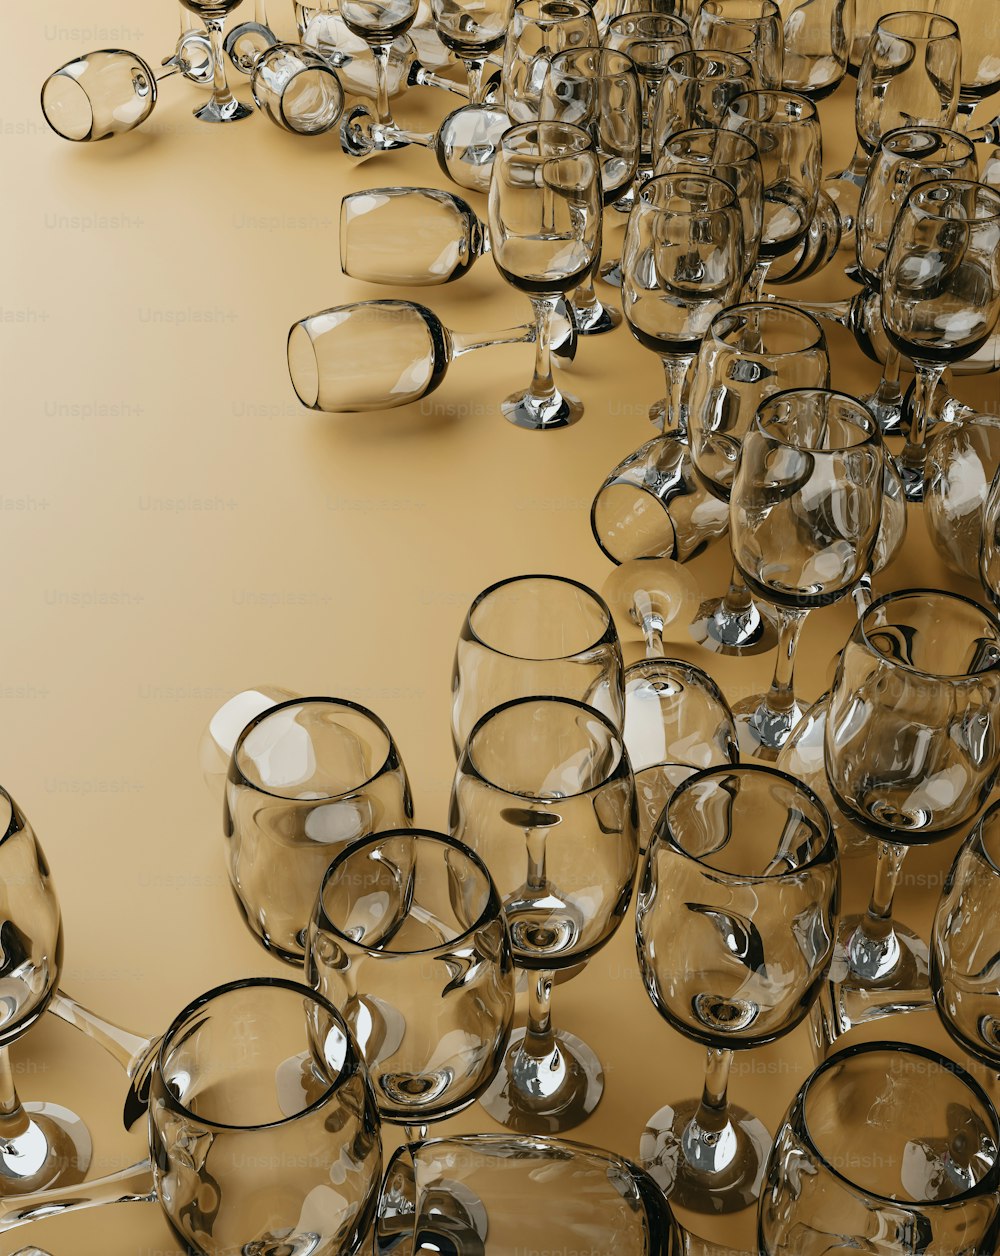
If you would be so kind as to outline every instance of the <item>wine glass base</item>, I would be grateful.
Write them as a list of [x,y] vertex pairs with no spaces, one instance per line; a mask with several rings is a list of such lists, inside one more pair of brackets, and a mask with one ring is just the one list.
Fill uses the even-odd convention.
[[600,301],[596,301],[594,305],[585,307],[572,303],[578,334],[590,336],[604,334],[617,328],[622,323],[622,313],[615,308],[603,305]]
[[[594,1051],[579,1038],[563,1031],[555,1032],[556,1051],[544,1060],[531,1060],[527,1069],[522,1067],[526,1057],[520,1052],[526,1031],[520,1028],[512,1034],[505,1058],[497,1077],[480,1100],[480,1104],[492,1118],[508,1129],[527,1134],[557,1134],[576,1127],[589,1117],[600,1101],[604,1088],[603,1069]],[[525,1085],[525,1073],[532,1084],[530,1092]]]
[[599,276],[602,281],[612,287],[621,289],[623,282],[623,278],[621,268],[621,258],[612,260],[600,266]]
[[0,1140],[0,1197],[8,1197],[60,1186],[72,1186],[84,1180],[92,1158],[92,1142],[89,1132],[81,1119],[68,1109],[51,1103],[24,1103],[23,1110],[30,1118],[29,1128],[9,1141]]
[[[639,1161],[673,1204],[700,1214],[726,1214],[740,1211],[753,1205],[760,1196],[766,1162],[773,1142],[769,1132],[760,1120],[741,1108],[731,1105],[727,1108],[730,1123],[708,1148],[715,1158],[707,1157],[703,1165],[695,1165],[687,1155],[685,1134],[700,1106],[699,1100],[694,1099],[661,1108],[649,1119],[640,1140]],[[705,1148],[704,1135],[697,1145]]]
[[212,123],[225,123],[234,122],[251,116],[254,110],[233,98],[230,102],[220,104],[213,98],[194,112],[194,117],[203,122]]
[[519,427],[531,430],[544,430],[567,427],[577,422],[583,413],[583,405],[579,400],[556,391],[552,397],[546,398],[537,397],[526,390],[508,397],[501,404],[501,411],[509,422]]
[[736,704],[732,709],[742,758],[750,757],[765,762],[775,762],[788,739],[804,713],[802,707],[796,702],[784,713],[769,712],[764,705],[767,695],[753,695]]
[[341,121],[339,134],[342,151],[347,155],[354,158],[364,158],[375,152],[386,152],[410,146],[407,141],[385,135],[368,108],[360,105],[345,113]]
[[724,597],[704,602],[699,608],[696,617],[690,627],[690,634],[695,641],[710,652],[726,656],[755,656],[774,649],[778,641],[778,627],[772,611],[764,605],[752,602],[745,612],[736,614],[727,610]]

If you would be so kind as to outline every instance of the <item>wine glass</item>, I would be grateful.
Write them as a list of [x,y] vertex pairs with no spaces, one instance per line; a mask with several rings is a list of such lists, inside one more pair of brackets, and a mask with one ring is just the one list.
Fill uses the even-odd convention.
[[867,913],[846,917],[840,926],[838,970],[818,1010],[817,1040],[828,1045],[854,1024],[908,1008],[928,1005],[928,956],[925,941],[893,920],[893,898],[908,847],[941,841],[969,824],[990,795],[1000,766],[1000,733],[995,722],[1000,695],[1000,625],[981,605],[957,595],[929,589],[908,589],[879,598],[859,620],[841,656],[829,702],[824,750],[827,779],[837,807],[878,842],[877,873]]
[[663,811],[646,858],[638,893],[636,939],[642,977],[654,1006],[672,1027],[709,1050],[703,1097],[667,1105],[649,1119],[640,1144],[640,1161],[674,1203],[701,1213],[738,1211],[758,1198],[771,1137],[759,1119],[727,1102],[727,1086],[733,1053],[776,1040],[798,1026],[808,1013],[833,958],[840,884],[836,842],[824,806],[803,784],[770,767],[747,765],[710,768],[691,777],[677,789]]
[[148,1127],[149,1157],[131,1168],[84,1184],[19,1196],[0,1203],[0,1234],[50,1216],[105,1204],[157,1201],[177,1240],[194,1256],[229,1256],[232,1252],[311,1252],[318,1256],[357,1256],[374,1224],[381,1173],[381,1150],[377,1108],[361,1055],[342,1017],[328,1001],[299,983],[273,978],[254,978],[218,987],[199,997],[180,1013],[163,1037],[152,1075]]
[[[743,442],[760,405],[775,393],[791,389],[828,387],[830,367],[826,339],[817,321],[793,307],[775,302],[736,305],[715,316],[700,350],[691,399],[689,425],[692,460],[699,478],[709,492],[727,504],[730,498]],[[695,640],[712,652],[730,655],[760,654],[777,643],[774,614],[768,607],[755,603],[735,564],[727,595],[701,604],[690,629]]]
[[676,132],[694,129],[719,128],[731,101],[741,93],[755,89],[758,85],[755,72],[749,61],[734,53],[696,49],[678,54],[669,61],[665,78],[657,97],[652,124],[653,159],[657,161],[665,143]]
[[[300,402],[311,409],[329,412],[363,412],[407,405],[429,395],[441,384],[452,361],[468,353],[503,344],[535,344],[536,326],[524,325],[508,330],[483,333],[459,333],[446,328],[429,308],[412,302],[388,300],[355,303],[316,313],[294,324],[288,337],[287,358],[291,382]],[[576,333],[565,305],[558,305],[549,329],[553,335],[552,353],[561,359],[571,361],[576,350]]]
[[407,1142],[426,1137],[428,1123],[449,1118],[476,1101],[496,1075],[506,1049],[514,1014],[514,973],[509,933],[495,886],[479,857],[454,839],[425,829],[385,831],[341,851],[323,877],[308,934],[306,981],[342,1012],[363,1053],[382,1120],[405,1126]]
[[91,1160],[92,1143],[82,1119],[67,1109],[51,1102],[22,1104],[17,1093],[9,1048],[40,1019],[54,996],[62,964],[62,928],[60,911],[46,859],[28,820],[8,792],[0,786],[0,952],[3,958],[3,997],[0,1003],[0,1199],[55,1186],[79,1183],[85,1176]]
[[489,1114],[507,1127],[524,1133],[559,1132],[576,1126],[594,1110],[603,1092],[603,1071],[594,1051],[577,1037],[552,1027],[551,997],[555,971],[583,963],[610,940],[628,911],[637,858],[638,813],[631,769],[620,734],[608,720],[592,708],[563,697],[518,698],[489,712],[473,727],[459,761],[450,807],[450,831],[483,858],[497,887],[510,928],[515,964],[531,973],[527,1028],[515,1031],[499,1074],[481,1101]]
[[799,1090],[776,1137],[758,1213],[758,1239],[761,1256],[819,1256],[824,1253],[865,1251],[887,1255],[908,1253],[984,1253],[995,1249],[1000,1233],[998,1142],[1000,1123],[987,1095],[963,1069],[939,1053],[902,1042],[874,1041],[843,1049],[819,1067]]
[[489,195],[489,221],[492,256],[504,280],[530,297],[537,326],[535,370],[529,387],[506,398],[500,407],[506,419],[517,426],[534,430],[564,427],[577,421],[584,411],[581,402],[560,392],[553,381],[550,356],[551,322],[558,298],[578,287],[588,277],[599,259],[601,240],[601,199],[600,160],[588,133],[575,126],[552,120],[513,126],[503,137],[494,163]]
[[1000,91],[1000,14],[992,4],[979,9],[973,14],[961,0],[935,0],[934,11],[952,19],[961,28],[962,23],[968,23],[967,37],[962,49],[961,82],[957,123],[959,130],[966,131],[977,105]]
[[885,453],[877,423],[869,411],[852,397],[820,388],[804,388],[776,394],[762,404],[745,437],[730,495],[730,539],[735,562],[751,592],[774,605],[780,618],[778,657],[770,691],[762,698],[754,696],[733,707],[744,753],[774,760],[803,713],[794,693],[794,663],[801,630],[809,610],[844,598],[867,571],[873,557],[881,523]]
[[703,0],[692,25],[692,39],[695,47],[706,50],[728,51],[744,57],[756,68],[760,88],[777,90],[782,84],[784,52],[784,31],[781,12],[775,0]]
[[644,185],[628,224],[622,260],[624,313],[634,338],[661,358],[666,376],[667,400],[663,424],[664,432],[682,432],[686,426],[687,383],[691,365],[714,315],[735,302],[744,274],[742,215],[733,189],[721,180],[705,175],[680,174],[656,176]]
[[[602,205],[607,206],[617,200],[630,188],[636,176],[639,161],[641,128],[640,89],[633,61],[626,54],[606,48],[578,48],[555,55],[550,62],[539,105],[539,118],[577,125],[589,134],[599,158]],[[597,264],[574,294],[571,304],[580,335],[602,334],[621,324],[621,312],[600,302],[593,286]]]
[[758,148],[763,173],[763,221],[758,262],[747,285],[747,299],[759,302],[771,262],[793,251],[804,239],[817,209],[822,165],[822,138],[816,106],[808,98],[786,91],[757,91],[740,94],[730,102],[723,125],[752,139]]
[[231,92],[226,75],[224,40],[224,25],[226,16],[239,5],[240,0],[180,0],[184,6],[203,21],[211,39],[213,58],[213,91],[211,100],[193,112],[200,121],[215,123],[226,123],[236,121],[250,116],[253,110],[239,102]]
[[899,461],[908,498],[915,502],[924,498],[925,441],[934,394],[947,365],[977,351],[987,342],[1000,315],[1000,194],[973,181],[953,178],[923,183],[912,190],[893,228],[882,272],[882,312],[888,337],[898,350],[912,360],[917,373],[913,423]]
[[521,0],[515,6],[504,46],[502,80],[505,109],[515,125],[539,119],[539,104],[549,61],[558,53],[576,48],[597,46],[601,43],[592,9],[584,0]]
[[627,54],[633,62],[642,91],[642,127],[638,170],[644,174],[651,170],[653,162],[654,124],[660,91],[670,64],[676,55],[690,51],[692,47],[690,29],[681,18],[662,13],[641,11],[625,13],[613,19],[608,28],[604,43],[607,48]]
[[41,88],[41,108],[47,124],[59,137],[76,142],[96,141],[126,133],[143,124],[153,112],[157,98],[157,78],[147,62],[134,53],[119,48],[90,52],[74,58],[47,77]]
[[259,59],[272,47],[278,43],[277,37],[269,26],[266,11],[266,0],[254,0],[254,20],[246,20],[231,29],[224,41],[224,49],[231,63],[238,72],[250,77]]
[[843,79],[847,68],[849,44],[853,32],[855,16],[855,0],[776,0],[783,24],[784,56],[781,85],[784,89],[805,95],[814,100],[824,99],[833,93]]
[[995,608],[1000,612],[1000,471],[994,477],[983,507],[979,573],[984,590]]
[[323,874],[338,850],[375,832],[409,825],[414,815],[409,783],[393,737],[376,714],[346,699],[307,696],[278,703],[253,718],[240,733],[233,750],[226,787],[224,822],[229,876],[238,905],[251,932],[264,947],[288,963],[301,966],[305,960],[307,928]]
[[[408,30],[413,23],[417,12],[417,0],[341,0],[340,15],[349,31],[364,40],[370,49],[375,68],[375,118],[380,127],[392,128],[394,124],[389,103],[389,65],[393,41]],[[375,147],[385,150],[400,146],[394,136],[373,132]]]
[[609,607],[595,591],[574,580],[557,575],[531,574],[508,578],[486,588],[472,601],[457,642],[452,679],[452,740],[458,757],[473,727],[487,712],[513,699],[546,695],[572,698],[603,713],[618,728],[624,717],[623,662],[620,642]]
[[983,414],[942,425],[928,443],[926,489],[922,512],[930,539],[938,554],[952,571],[968,579],[980,579],[980,562],[988,516],[986,505],[996,473],[1000,468],[1000,418]]
[[436,31],[444,45],[463,62],[466,71],[469,101],[474,104],[485,103],[485,86],[483,82],[483,73],[487,56],[503,48],[514,9],[514,0],[431,0],[431,7]]
[[256,104],[275,125],[296,135],[320,135],[332,130],[340,120],[344,105],[344,92],[336,72],[319,54],[298,45],[275,42],[257,57],[252,68],[251,89]]

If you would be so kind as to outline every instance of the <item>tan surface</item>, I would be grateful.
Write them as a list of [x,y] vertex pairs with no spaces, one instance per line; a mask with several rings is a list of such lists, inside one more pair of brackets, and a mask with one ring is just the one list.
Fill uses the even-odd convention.
[[[15,55],[7,57],[1,126],[8,179],[3,211],[7,259],[2,303],[5,404],[3,455],[2,778],[37,826],[61,893],[67,943],[64,986],[82,1001],[138,1030],[160,1029],[187,1000],[222,980],[279,970],[239,924],[225,879],[218,814],[200,779],[194,748],[207,717],[233,691],[259,682],[351,697],[376,708],[394,731],[414,785],[419,823],[444,825],[453,760],[447,728],[452,644],[471,596],[498,577],[529,570],[565,572],[599,587],[610,569],[590,537],[587,515],[593,491],[611,465],[651,435],[644,411],[663,390],[658,363],[623,331],[583,346],[572,380],[588,409],[576,428],[543,436],[519,431],[499,418],[498,399],[529,378],[530,349],[509,347],[460,362],[428,402],[383,416],[320,416],[301,410],[286,379],[283,341],[293,319],[344,300],[393,294],[347,281],[338,273],[337,216],[342,192],[381,183],[445,184],[429,154],[419,150],[350,167],[333,139],[294,140],[258,117],[230,128],[202,126],[189,115],[200,94],[178,78],[165,82],[155,116],[142,132],[94,147],[68,145],[47,132],[36,101],[43,76],[81,50],[122,44],[156,60],[171,48],[177,25],[172,4],[56,0],[18,9]],[[633,1156],[646,1115],[699,1087],[700,1051],[662,1024],[640,985],[628,926],[582,978],[556,993],[556,1021],[588,1038],[607,1065],[606,1097],[579,1137]],[[96,1047],[49,1017],[13,1053],[23,1096],[67,1102],[87,1118],[96,1139],[95,1172],[107,1172],[142,1157],[143,1138],[120,1130],[121,1074]],[[178,1250],[155,1207],[131,1207],[46,1222],[30,1238],[58,1256],[172,1256]],[[501,327],[526,319],[528,303],[501,282],[488,258],[451,289],[413,291],[455,328]],[[736,1062],[731,1093],[773,1126],[809,1067],[804,1033]],[[815,615],[804,632],[800,692],[815,697],[852,618],[847,605]],[[899,900],[902,915],[918,923],[934,903],[953,845],[914,858]],[[879,587],[951,583],[915,518],[906,551]],[[686,645],[676,651],[711,668],[732,700],[767,682],[774,656],[724,665]],[[877,375],[843,334],[831,334],[837,387],[868,391]],[[827,110],[828,170],[850,156],[850,99],[838,96]],[[721,589],[727,556],[721,548],[693,565],[705,592]],[[450,103],[432,91],[401,106],[401,117],[423,122]],[[749,1212],[727,1225],[700,1227],[747,1243],[754,1219]],[[452,1124],[463,1131],[494,1127],[476,1108]],[[980,404],[997,393],[989,378],[960,389]],[[871,869],[853,863],[847,880],[862,895]],[[906,1037],[932,1032],[928,1016],[903,1027]],[[21,1247],[20,1235],[0,1238],[0,1254]],[[290,6],[271,0],[286,31]]]

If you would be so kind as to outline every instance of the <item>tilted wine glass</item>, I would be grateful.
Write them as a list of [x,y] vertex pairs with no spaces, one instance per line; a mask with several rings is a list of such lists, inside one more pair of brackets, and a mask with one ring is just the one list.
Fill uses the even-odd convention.
[[803,784],[771,768],[747,765],[711,768],[686,780],[667,802],[647,855],[638,893],[636,938],[640,967],[649,998],[672,1027],[709,1050],[702,1098],[669,1104],[649,1119],[640,1146],[640,1162],[675,1203],[698,1212],[732,1212],[748,1206],[759,1196],[771,1136],[758,1118],[728,1102],[727,1087],[733,1053],[779,1039],[799,1025],[807,1015],[833,958],[841,874],[832,827],[822,803]]
[[745,57],[756,69],[760,88],[777,89],[782,85],[784,52],[784,31],[781,12],[775,0],[703,0],[692,24],[692,38],[694,46],[706,50],[729,51]]
[[226,74],[224,40],[224,25],[226,16],[238,6],[241,0],[181,0],[182,4],[203,21],[211,39],[213,55],[213,98],[194,112],[199,120],[212,123],[228,123],[248,117],[254,112],[236,99],[229,86]]
[[582,403],[557,389],[551,371],[551,321],[559,298],[577,288],[589,275],[600,257],[602,218],[600,162],[590,136],[580,128],[560,122],[540,121],[513,127],[502,137],[494,164],[489,193],[489,226],[493,261],[507,283],[530,296],[537,326],[535,372],[528,388],[508,396],[500,405],[505,418],[517,426],[538,431],[576,423],[583,413]]
[[[377,411],[410,404],[432,393],[442,382],[451,362],[467,353],[503,344],[535,344],[537,329],[532,325],[485,333],[459,333],[446,328],[430,309],[412,302],[390,300],[355,303],[316,313],[294,324],[288,336],[287,357],[291,382],[303,406],[329,412]],[[576,351],[576,332],[564,305],[556,305],[556,317],[548,324],[554,340],[552,352],[570,362]]]
[[344,106],[344,92],[336,72],[319,54],[302,46],[283,43],[273,43],[256,58],[251,71],[251,89],[257,107],[277,126],[298,135],[322,135],[335,128],[340,120]]
[[491,872],[509,923],[515,963],[530,973],[527,1027],[516,1031],[498,1076],[480,1102],[501,1124],[524,1133],[557,1132],[575,1127],[593,1111],[603,1094],[603,1069],[592,1049],[575,1036],[552,1028],[551,997],[555,971],[580,965],[610,940],[628,911],[636,865],[638,819],[635,788],[627,755],[618,730],[595,709],[566,698],[520,698],[488,712],[472,729],[458,764],[450,808],[450,830],[478,853]]

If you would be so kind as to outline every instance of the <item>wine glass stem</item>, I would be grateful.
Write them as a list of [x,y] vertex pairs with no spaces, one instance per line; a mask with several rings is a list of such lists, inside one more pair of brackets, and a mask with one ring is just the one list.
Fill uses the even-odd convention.
[[909,470],[922,473],[926,454],[925,441],[937,388],[945,369],[943,364],[928,365],[916,362],[916,377],[912,417],[908,439],[900,458],[902,465]]
[[864,616],[872,604],[874,597],[872,571],[870,567],[857,583],[852,591],[852,595],[858,614],[859,619]]
[[555,1045],[554,1034],[552,1030],[551,1003],[554,980],[554,972],[550,970],[542,970],[531,974],[533,979],[529,981],[527,1021],[525,1037],[521,1049],[534,1057],[545,1057],[551,1055]]
[[664,424],[664,432],[674,432],[682,435],[686,428],[687,383],[694,354],[672,354],[663,356],[667,398],[667,407]]
[[428,1125],[423,1123],[417,1124],[408,1124],[404,1125],[404,1137],[407,1144],[412,1145],[416,1143],[425,1141],[428,1137],[429,1129]]
[[232,107],[236,102],[228,84],[225,67],[223,38],[224,34],[224,19],[207,16],[204,20],[210,36],[213,59],[213,94],[216,105],[222,110]]
[[383,126],[393,126],[393,121],[389,106],[388,81],[388,72],[391,49],[391,43],[375,43],[370,46],[374,63],[376,88],[375,111],[377,122]]
[[700,1129],[707,1133],[716,1133],[724,1129],[729,1120],[727,1094],[728,1084],[733,1056],[733,1052],[727,1049],[709,1048],[707,1055],[706,1073],[701,1100],[697,1111],[693,1119]]
[[10,1057],[9,1047],[0,1047],[0,1143],[13,1142],[27,1132],[30,1122],[17,1094]]
[[106,1205],[124,1203],[151,1203],[157,1200],[150,1161],[148,1159],[102,1178],[92,1179],[80,1184],[11,1196],[0,1201],[0,1234],[47,1217]]
[[875,879],[872,895],[866,912],[850,941],[851,969],[864,975],[884,975],[894,967],[899,953],[899,945],[893,928],[892,911],[894,897],[904,860],[908,852],[906,847],[880,840],[878,848]]
[[746,284],[744,300],[753,303],[760,302],[763,298],[763,289],[771,264],[771,258],[758,258],[753,270]]
[[467,74],[468,92],[468,97],[470,104],[479,105],[483,103],[484,91],[483,82],[484,60],[480,58],[465,58],[464,62]]
[[534,372],[530,393],[537,400],[545,401],[556,398],[556,390],[552,375],[550,346],[551,332],[551,320],[558,298],[532,297],[531,301],[536,321],[535,357]]
[[642,628],[646,646],[646,654],[648,659],[661,659],[665,657],[665,651],[662,633],[664,625],[662,617],[655,614],[647,614],[642,621]]
[[734,562],[729,585],[723,601],[724,611],[730,616],[745,616],[752,608],[752,597],[739,569]]
[[960,101],[957,108],[957,116],[955,130],[964,135],[968,133],[970,122],[976,107],[976,101]]
[[180,14],[180,32],[182,36],[189,31],[195,29],[195,23],[194,16],[183,4],[179,4]]
[[782,608],[779,612],[780,623],[777,658],[773,680],[764,703],[769,712],[781,716],[790,715],[795,706],[794,683],[794,663],[799,639],[808,611]]

